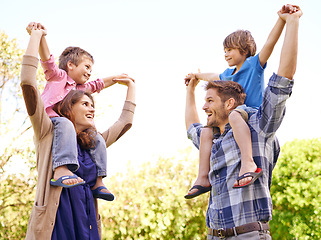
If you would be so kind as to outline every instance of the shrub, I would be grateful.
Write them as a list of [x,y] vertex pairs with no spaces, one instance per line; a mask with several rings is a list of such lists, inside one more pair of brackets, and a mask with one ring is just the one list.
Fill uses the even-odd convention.
[[271,222],[271,231],[274,239],[321,239],[321,150],[321,139],[312,139],[310,140],[295,140],[284,145],[281,152],[278,162],[273,172],[273,177],[272,182],[271,193],[274,206],[273,219]]
[[[192,184],[195,179],[198,168],[196,158],[192,161],[187,156],[180,159],[168,159],[160,158],[155,164],[149,163],[145,163],[138,169],[130,166],[126,174],[119,174],[108,180],[108,186],[116,196],[116,201],[109,203],[104,203],[100,206],[104,228],[103,229],[103,239],[133,239],[137,240],[160,239],[206,239],[206,231],[205,216],[208,203],[208,193],[191,200],[187,200],[183,197]],[[186,155],[190,155],[188,151]]]

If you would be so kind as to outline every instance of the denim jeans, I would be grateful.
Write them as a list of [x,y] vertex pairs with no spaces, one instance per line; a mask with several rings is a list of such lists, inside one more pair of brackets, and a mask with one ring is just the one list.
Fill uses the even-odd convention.
[[[67,165],[68,169],[73,172],[79,168],[78,160],[77,139],[75,128],[71,121],[64,117],[55,117],[50,119],[54,125],[53,139],[52,150],[52,154],[53,170],[62,165]],[[96,165],[97,171],[97,176],[105,177],[107,174],[107,156],[105,140],[103,138],[98,132],[95,138],[96,144],[94,148],[90,149],[89,152],[91,158]]]

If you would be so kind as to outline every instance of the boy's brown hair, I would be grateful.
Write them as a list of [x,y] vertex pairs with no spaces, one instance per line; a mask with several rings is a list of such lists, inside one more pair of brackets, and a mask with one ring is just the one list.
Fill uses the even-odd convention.
[[83,59],[85,57],[89,59],[94,63],[94,60],[92,55],[86,51],[78,47],[67,47],[62,53],[59,58],[59,63],[58,67],[61,69],[65,70],[67,73],[67,63],[70,61],[77,66]]
[[223,43],[224,49],[226,48],[239,49],[240,53],[246,55],[246,57],[254,56],[256,52],[256,44],[253,37],[252,36],[250,31],[246,30],[237,30],[226,37]]

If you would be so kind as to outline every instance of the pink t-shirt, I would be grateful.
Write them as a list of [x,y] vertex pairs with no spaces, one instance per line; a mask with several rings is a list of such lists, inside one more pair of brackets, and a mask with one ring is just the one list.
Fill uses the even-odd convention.
[[47,83],[43,92],[41,96],[44,102],[45,110],[49,117],[59,117],[59,115],[53,110],[53,106],[57,103],[64,99],[67,94],[73,89],[81,90],[85,91],[89,91],[92,93],[96,92],[100,92],[104,87],[104,83],[102,79],[98,79],[93,81],[90,81],[84,84],[77,84],[73,79],[68,76],[66,71],[59,69],[52,54],[49,60],[44,62],[41,61],[41,64],[44,70],[45,76]]

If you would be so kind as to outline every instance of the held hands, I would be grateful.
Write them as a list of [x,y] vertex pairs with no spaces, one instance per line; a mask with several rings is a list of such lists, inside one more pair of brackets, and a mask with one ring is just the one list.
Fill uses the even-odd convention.
[[197,79],[196,74],[194,73],[190,73],[187,75],[186,76],[184,80],[185,80],[185,85],[188,86],[191,80],[196,79]]
[[287,4],[282,6],[281,10],[278,11],[278,14],[281,19],[286,22],[289,16],[300,18],[301,17],[303,13],[299,6],[295,5]]
[[47,34],[47,30],[41,23],[31,22],[31,24],[30,22],[26,28],[27,31],[30,36],[33,31],[40,32],[41,32],[43,36],[46,36]]
[[122,75],[113,76],[115,77],[111,80],[115,83],[116,83],[127,86],[135,84],[135,80],[127,75],[128,74],[120,74]]
[[191,73],[187,75],[185,79],[185,84],[187,87],[187,89],[195,89],[199,82],[200,82],[200,78],[199,80],[195,75],[196,74]]
[[[184,80],[185,80],[185,85],[188,86],[190,82],[191,81],[195,79],[195,80],[199,80],[198,76],[197,78],[197,73],[190,73],[187,75],[186,76]],[[198,73],[200,73],[200,69],[198,69]]]

